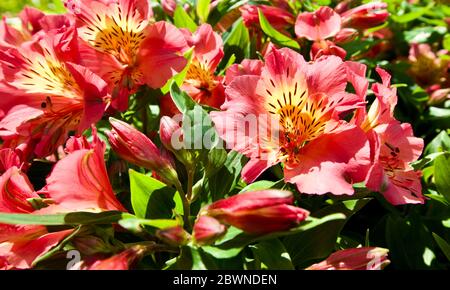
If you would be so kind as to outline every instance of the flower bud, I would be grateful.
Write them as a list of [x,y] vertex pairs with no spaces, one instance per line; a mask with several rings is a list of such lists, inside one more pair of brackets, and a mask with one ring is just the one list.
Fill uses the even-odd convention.
[[447,88],[443,89],[438,89],[432,92],[428,101],[428,104],[431,105],[438,105],[445,101],[450,99],[450,88]]
[[216,219],[208,216],[200,216],[197,220],[194,226],[193,231],[193,236],[196,243],[200,245],[204,245],[211,244],[225,234],[228,229]]
[[179,161],[186,165],[190,165],[194,163],[194,158],[189,150],[184,149],[183,136],[183,132],[181,127],[176,121],[171,118],[167,116],[163,116],[160,121],[160,138],[162,143],[166,149],[171,151],[176,157]]
[[100,259],[95,261],[89,265],[84,265],[83,263],[82,269],[93,270],[127,270],[140,260],[144,254],[145,254],[146,250],[144,246],[137,245],[127,249],[118,254],[106,259],[100,260]]
[[176,227],[165,228],[167,229],[158,230],[156,233],[157,237],[169,244],[175,246],[179,246],[184,245],[188,242],[189,238],[190,238],[188,233],[180,226],[174,226]]
[[288,191],[274,190],[264,190],[262,191],[248,192],[236,195],[229,198],[220,200],[207,207],[204,211],[207,215],[215,218],[221,222],[231,225],[251,234],[264,234],[277,231],[282,231],[287,230],[295,226],[305,219],[309,215],[308,211],[291,205],[294,199],[292,193]]
[[361,248],[356,248],[341,250],[334,253],[325,260],[309,267],[305,270],[378,270],[383,268],[391,262],[387,258],[387,254],[389,250],[383,248],[369,247],[363,247]]
[[160,151],[152,141],[148,137],[125,122],[110,118],[110,122],[112,126],[112,131],[107,132],[108,138],[113,149],[121,158],[133,164],[155,171],[169,184],[175,184],[178,180],[177,173],[168,159],[161,155]]
[[72,242],[77,250],[79,250],[82,254],[87,255],[92,255],[100,253],[110,253],[113,249],[108,245],[101,238],[94,236],[81,236],[79,237],[75,237],[72,241]]
[[334,41],[337,43],[346,43],[351,41],[355,39],[358,34],[358,32],[356,29],[350,28],[342,28],[335,36]]
[[387,9],[386,11],[387,4],[382,2],[376,2],[372,3],[369,3],[356,7],[345,12],[341,14],[344,26],[359,29],[365,29],[377,26],[381,24],[386,21],[389,16]]

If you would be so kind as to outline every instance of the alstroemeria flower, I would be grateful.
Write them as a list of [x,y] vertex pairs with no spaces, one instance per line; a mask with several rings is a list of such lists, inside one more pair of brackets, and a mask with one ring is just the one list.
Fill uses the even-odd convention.
[[306,268],[306,270],[380,270],[387,266],[390,262],[387,258],[388,251],[387,249],[372,247],[364,247],[360,248],[352,248],[338,251],[332,254],[325,260]]
[[[196,32],[192,34],[186,30],[184,32],[189,47],[193,47],[193,53],[191,63],[189,64],[182,88],[192,99],[201,104],[207,105],[211,107],[218,108],[222,105],[225,99],[224,92],[224,88],[222,84],[222,77],[216,76],[215,73],[217,67],[224,55],[222,38],[215,32],[209,24],[204,24],[199,26]],[[162,115],[173,116],[179,112],[169,95],[161,99],[160,103]]]
[[[4,261],[4,268],[9,269],[24,269],[32,267],[33,261],[56,245],[63,239],[73,231],[71,229],[57,232],[49,233],[45,226],[35,225],[14,225],[0,224],[0,260]],[[0,212],[5,213],[27,213],[31,214],[36,211],[28,200],[34,198],[40,198],[38,194],[34,192],[33,188],[26,175],[21,172],[17,167],[10,167],[0,178]]]
[[[308,217],[309,212],[301,208],[290,205],[295,201],[293,195],[290,191],[272,190],[264,190],[258,191],[241,193],[225,199],[220,200],[208,206],[202,210],[200,214],[215,218],[221,222],[238,228],[250,234],[265,234],[273,232],[287,230],[297,225]],[[200,224],[196,227],[202,228],[201,235],[197,234],[197,238],[203,237],[206,241],[207,232],[203,229],[207,224],[210,228],[209,233],[215,231],[215,235],[226,230],[211,220],[203,220],[199,219]],[[201,230],[197,228],[197,233]]]
[[83,25],[79,29],[80,38],[84,40],[86,45],[82,45],[81,53],[85,64],[109,83],[110,93],[113,97],[113,106],[120,110],[125,110],[128,106],[128,96],[132,93],[141,85],[146,84],[153,88],[160,88],[177,72],[181,71],[187,65],[182,53],[186,46],[186,42],[181,32],[172,24],[162,21],[154,23],[152,11],[148,1],[115,0],[111,1],[101,0],[82,0],[75,3],[65,2],[67,7]]
[[450,85],[450,79],[448,76],[448,70],[450,67],[450,62],[448,59],[439,57],[442,55],[448,55],[448,51],[444,50],[439,51],[436,53],[432,50],[429,44],[424,43],[422,44],[412,44],[409,51],[409,62],[411,65],[409,72],[414,79],[421,85],[425,87],[431,86],[437,84],[441,84]]
[[68,212],[73,211],[95,211],[93,212],[114,210],[123,211],[127,211],[117,199],[113,191],[108,175],[104,159],[104,155],[106,147],[105,143],[96,136],[94,131],[94,139],[89,148],[84,148],[70,152],[68,155],[56,163],[51,174],[47,179],[47,185],[45,191],[46,195],[53,200],[55,204],[41,210],[41,212],[52,211]]
[[39,157],[44,157],[55,151],[56,148],[65,142],[69,132],[74,131],[79,134],[95,122],[100,119],[106,106],[105,101],[107,97],[107,84],[99,77],[86,68],[78,64],[80,60],[78,52],[77,37],[76,31],[72,28],[65,28],[60,30],[54,30],[44,33],[39,33],[34,36],[33,41],[27,43],[18,48],[10,48],[4,51],[0,51],[0,63],[4,76],[0,86],[5,96],[1,98],[0,105],[7,113],[0,123],[0,134],[4,140],[17,144],[26,143],[34,147],[34,153]]
[[[372,164],[366,179],[366,186],[372,190],[378,191],[391,203],[395,205],[413,203],[423,203],[424,199],[421,192],[420,172],[416,172],[409,164],[418,159],[421,154],[423,147],[423,140],[419,138],[414,137],[411,125],[404,123],[402,124],[394,118],[393,113],[397,100],[396,89],[390,87],[390,75],[384,70],[377,68],[378,73],[382,79],[382,83],[376,83],[371,86],[376,98],[367,112],[366,108],[358,108],[352,121],[359,126],[366,132],[371,144],[371,154]],[[367,86],[357,83],[365,73],[365,69],[357,69],[356,64],[353,64],[353,80],[356,84],[355,87],[363,86],[367,90]],[[360,93],[365,94],[364,89]],[[365,66],[359,64],[360,68]]]
[[362,97],[345,92],[347,81],[346,65],[340,58],[333,56],[323,57],[312,63],[306,63],[301,55],[287,48],[278,50],[274,49],[266,56],[265,65],[260,76],[237,76],[225,91],[228,99],[221,108],[223,112],[212,112],[211,116],[221,137],[227,142],[227,146],[247,156],[251,159],[243,169],[242,176],[245,181],[252,182],[266,169],[280,162],[284,164],[285,181],[296,184],[300,192],[312,194],[323,194],[330,192],[337,195],[353,193],[352,183],[363,181],[370,159],[369,143],[364,133],[359,127],[349,124],[342,119],[342,115],[362,105]]

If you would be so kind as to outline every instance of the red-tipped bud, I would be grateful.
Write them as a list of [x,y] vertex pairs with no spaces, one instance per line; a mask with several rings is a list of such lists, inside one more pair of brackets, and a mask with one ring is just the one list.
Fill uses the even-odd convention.
[[169,244],[175,246],[179,246],[184,245],[189,241],[190,237],[188,233],[180,226],[177,226],[160,230],[159,229],[156,233],[157,237]]
[[334,41],[337,43],[346,43],[351,41],[355,39],[358,34],[358,32],[356,29],[350,28],[342,28],[335,36]]
[[112,252],[113,249],[106,243],[101,238],[94,236],[82,236],[78,237],[75,237],[72,241],[72,242],[77,250],[79,250],[82,254],[90,256],[91,255],[102,253],[108,253]]
[[161,0],[161,5],[164,12],[172,17],[173,17],[175,9],[176,9],[177,4],[175,0]]
[[292,25],[296,21],[293,15],[284,9],[277,7],[265,5],[249,5],[247,4],[240,7],[240,9],[244,23],[248,28],[259,28],[259,16],[258,9],[262,12],[269,22],[274,28],[278,30],[282,30]]
[[112,126],[112,130],[107,132],[108,138],[112,148],[120,157],[129,162],[142,167],[155,171],[168,183],[173,184],[178,182],[178,177],[176,172],[172,166],[170,160],[161,155],[160,151],[152,141],[148,137],[125,122],[110,118],[110,122]]
[[160,121],[160,138],[162,143],[168,150],[173,151],[181,149],[183,144],[183,135],[182,130],[180,126],[176,121],[171,118],[167,116],[163,116]]
[[377,2],[373,3],[369,3],[356,7],[345,12],[341,14],[344,26],[359,29],[365,29],[377,26],[381,24],[386,21],[389,16],[387,9],[386,11],[387,4],[382,2]]
[[193,236],[196,243],[200,245],[204,245],[211,244],[226,233],[227,229],[225,225],[221,224],[217,219],[207,216],[200,216],[197,220],[194,226],[193,231]]
[[146,251],[145,247],[141,246],[134,246],[134,247],[127,249],[120,253],[109,258],[102,260],[98,260],[89,265],[84,265],[80,268],[90,270],[127,270],[135,264],[144,255]]
[[308,267],[306,270],[377,270],[382,269],[390,263],[387,257],[389,250],[383,248],[369,247],[365,247],[361,248],[355,248],[338,251],[329,256],[326,260]]
[[229,198],[220,200],[207,207],[204,211],[206,214],[215,218],[222,222],[241,229],[246,232],[254,234],[264,234],[272,232],[287,230],[297,225],[309,215],[308,211],[291,205],[294,199],[291,192],[278,190],[265,190],[263,191],[248,192],[236,195]]
[[183,136],[183,132],[178,122],[171,118],[167,116],[163,116],[160,121],[160,138],[163,145],[174,154],[179,161],[186,165],[190,165],[194,162],[192,154],[188,150],[184,149]]

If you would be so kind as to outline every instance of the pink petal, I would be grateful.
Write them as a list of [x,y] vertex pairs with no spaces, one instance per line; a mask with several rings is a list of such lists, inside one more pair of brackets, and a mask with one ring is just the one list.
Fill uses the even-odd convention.
[[341,125],[338,130],[323,135],[312,141],[303,147],[299,153],[300,159],[298,163],[292,164],[286,164],[285,171],[285,181],[297,184],[298,191],[309,194],[324,194],[329,192],[335,195],[340,195],[344,194],[351,195],[354,191],[351,185],[364,180],[370,161],[370,151],[369,144],[363,131],[358,127],[347,125]]
[[335,36],[339,31],[341,27],[341,20],[340,16],[329,7],[324,6],[313,12],[305,12],[298,15],[295,27],[295,32],[298,37],[304,37],[312,41],[316,41],[323,40],[330,37]]

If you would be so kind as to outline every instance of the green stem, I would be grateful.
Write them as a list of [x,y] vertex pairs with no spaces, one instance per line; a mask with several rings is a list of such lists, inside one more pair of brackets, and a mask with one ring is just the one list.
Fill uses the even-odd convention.
[[182,201],[183,207],[183,218],[186,230],[191,228],[189,217],[190,217],[190,204],[188,200],[180,183],[179,183],[175,185],[175,186],[179,194]]

